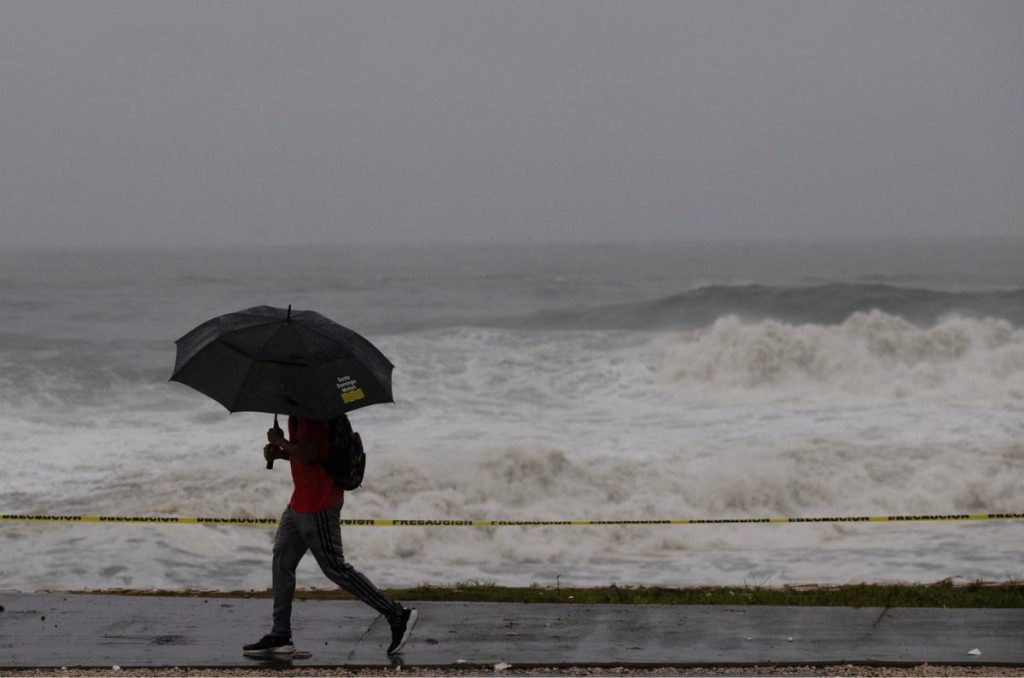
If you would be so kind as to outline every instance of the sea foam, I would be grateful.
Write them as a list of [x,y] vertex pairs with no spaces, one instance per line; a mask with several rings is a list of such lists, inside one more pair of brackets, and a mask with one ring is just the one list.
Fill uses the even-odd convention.
[[[232,413],[180,384],[168,383],[176,338],[209,317],[261,302],[317,309],[366,334],[395,364],[395,403],[352,413],[369,454],[365,486],[347,496],[344,518],[539,520],[741,518],[1024,511],[1024,329],[1019,266],[980,271],[983,284],[966,286],[911,253],[884,267],[871,251],[841,267],[778,250],[759,265],[757,247],[730,254],[707,247],[629,251],[447,254],[360,257],[350,252],[290,252],[304,276],[255,269],[243,254],[69,256],[5,262],[6,323],[0,330],[0,426],[6,435],[0,501],[4,513],[277,517],[292,490],[285,463],[267,472],[260,452],[272,414]],[[381,586],[431,582],[716,584],[1020,578],[1013,522],[695,526],[393,527],[344,529],[346,555]],[[267,588],[273,527],[5,523],[0,528],[0,582],[13,589],[129,586]],[[876,271],[898,287],[868,281],[799,284],[809,276],[820,279],[834,268]],[[309,558],[300,569],[300,585],[327,585]],[[773,284],[727,284],[738,276]]]
[[947,317],[926,329],[881,311],[856,312],[839,325],[794,325],[773,320],[745,324],[734,316],[718,319],[708,328],[680,334],[666,350],[668,369],[672,379],[681,384],[697,383],[726,388],[775,388],[798,387],[904,396],[942,391],[964,396],[1024,398],[1024,330],[1015,328],[1005,320]]

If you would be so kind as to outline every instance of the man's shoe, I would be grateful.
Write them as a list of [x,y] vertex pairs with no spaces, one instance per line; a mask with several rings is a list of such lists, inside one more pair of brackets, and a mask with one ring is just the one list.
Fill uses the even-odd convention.
[[391,623],[392,641],[387,651],[389,655],[397,654],[407,642],[417,621],[418,613],[416,609],[403,608],[402,615],[398,621]]
[[295,652],[295,648],[290,637],[272,634],[268,634],[257,642],[243,646],[243,654],[249,656],[265,656],[290,655]]

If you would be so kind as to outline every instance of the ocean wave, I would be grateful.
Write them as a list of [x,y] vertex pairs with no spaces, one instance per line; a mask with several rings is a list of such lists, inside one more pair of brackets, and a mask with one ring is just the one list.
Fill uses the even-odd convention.
[[88,350],[49,347],[47,342],[41,341],[39,350],[29,350],[25,347],[0,354],[0,403],[23,410],[51,411],[54,407],[64,411],[78,407],[113,406],[123,408],[141,405],[140,396],[145,393],[151,406],[160,408],[171,393],[165,387],[168,368],[158,360],[153,360],[149,365],[139,364],[138,355],[127,357],[116,351],[105,353],[94,349]]
[[[950,317],[930,328],[919,328],[896,316],[870,311],[831,325],[721,318],[706,329],[652,333],[588,332],[524,332],[468,328],[386,337],[386,352],[402,357],[398,404],[362,410],[354,420],[368,447],[366,484],[347,499],[347,518],[566,520],[1018,512],[1024,451],[1019,439],[1020,401],[1010,399],[1024,379],[1024,332],[1003,321]],[[990,578],[1013,566],[1013,558],[992,547],[1006,526],[845,525],[692,527],[602,527],[346,529],[345,539],[360,567],[380,574],[381,585],[480,578],[525,583],[571,573],[589,582],[610,576],[621,582],[724,582],[762,572],[786,581],[913,579],[927,575]],[[19,372],[17,388],[62,389],[54,407],[3,408],[9,444],[34,462],[0,482],[10,512],[127,515],[276,516],[291,492],[286,464],[267,472],[259,452],[270,417],[225,414],[220,406],[158,374],[131,373],[123,384],[95,355],[50,354],[51,361],[82,360],[76,373],[41,369]],[[7,539],[20,539],[18,561],[0,559],[15,588],[112,585],[235,588],[265,587],[273,530],[179,526],[11,525]],[[77,390],[51,381],[59,377],[82,382]],[[110,576],[115,564],[128,572]],[[318,576],[311,558],[306,573]]]
[[932,324],[946,315],[957,314],[965,316],[1002,318],[1018,326],[1024,324],[1024,289],[989,291],[942,291],[873,284],[852,284],[844,283],[802,287],[777,287],[758,285],[711,285],[651,300],[534,314],[523,318],[509,319],[498,324],[511,327],[519,326],[535,329],[602,329],[651,330],[708,326],[723,316],[734,315],[750,320],[772,319],[800,323],[839,323],[854,313],[875,310],[901,317],[917,325]]
[[945,391],[966,395],[1024,398],[1024,331],[1003,320],[948,316],[931,327],[921,328],[898,316],[874,311],[854,313],[838,325],[790,324],[772,320],[748,323],[734,316],[717,319],[710,327],[675,335],[665,348],[665,370],[670,380],[678,384],[694,383],[721,388],[748,388],[810,387],[830,391],[849,391],[904,396],[912,393]]
[[[425,469],[393,450],[375,456],[365,486],[347,497],[346,518],[572,520],[623,520],[991,512],[1013,508],[1024,487],[1017,473],[1024,447],[1012,444],[976,450],[968,457],[953,445],[925,444],[860,445],[841,441],[813,441],[777,450],[719,451],[714,460],[689,455],[651,460],[606,457],[583,459],[558,447],[512,446],[481,450],[455,449]],[[651,583],[729,581],[761,572],[788,581],[912,579],[924,574],[914,563],[924,560],[942,576],[991,575],[1015,561],[990,545],[1001,533],[976,534],[971,526],[898,526],[817,524],[796,526],[588,526],[343,529],[347,550],[360,566],[385,585],[478,578],[523,584],[557,577],[570,581],[591,581],[609,576],[620,582]],[[125,585],[177,588],[255,588],[266,586],[273,530],[176,526],[112,526],[13,525],[28,560],[2,562],[13,571],[8,586],[25,589],[57,586],[109,586],[115,579],[111,566],[127,566]],[[288,484],[281,472],[268,473],[257,464],[236,465],[231,473],[210,473],[209,460],[192,458],[192,467],[135,477],[130,483],[82,488],[82,496],[60,499],[60,509],[78,511],[88,505],[117,514],[277,516],[287,498]],[[325,584],[310,557],[303,571],[312,583]],[[888,553],[884,569],[877,564]]]
[[[383,337],[379,345],[396,360],[396,393],[407,402],[429,402],[440,387],[451,402],[473,409],[488,406],[499,412],[524,401],[554,407],[613,399],[646,403],[656,392],[758,390],[812,388],[806,394],[851,392],[901,397],[921,393],[1024,399],[1024,330],[1003,319],[947,315],[928,327],[915,324],[903,317],[876,310],[854,313],[835,323],[794,323],[776,319],[752,320],[736,315],[720,316],[700,328],[634,332],[597,330],[533,331],[464,327]],[[203,396],[167,382],[174,356],[170,346],[103,349],[89,344],[71,346],[41,342],[40,350],[31,350],[27,337],[16,349],[0,354],[0,402],[21,410],[101,406],[167,408],[171,410]]]

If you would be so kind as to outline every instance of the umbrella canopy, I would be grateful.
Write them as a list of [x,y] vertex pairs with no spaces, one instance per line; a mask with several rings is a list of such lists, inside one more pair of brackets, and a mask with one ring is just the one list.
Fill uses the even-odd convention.
[[206,321],[176,341],[177,351],[175,367],[171,379],[189,386],[221,403],[231,412],[245,411],[290,414],[324,420],[371,404],[393,402],[391,379],[393,365],[381,352],[362,336],[313,311],[294,311],[268,306],[257,306]]

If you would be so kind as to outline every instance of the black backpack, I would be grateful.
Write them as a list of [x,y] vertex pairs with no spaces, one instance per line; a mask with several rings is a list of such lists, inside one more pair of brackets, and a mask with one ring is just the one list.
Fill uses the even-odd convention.
[[354,490],[361,485],[365,469],[365,456],[360,435],[352,430],[351,424],[344,413],[328,421],[328,456],[323,465],[326,471],[337,487],[343,490]]

